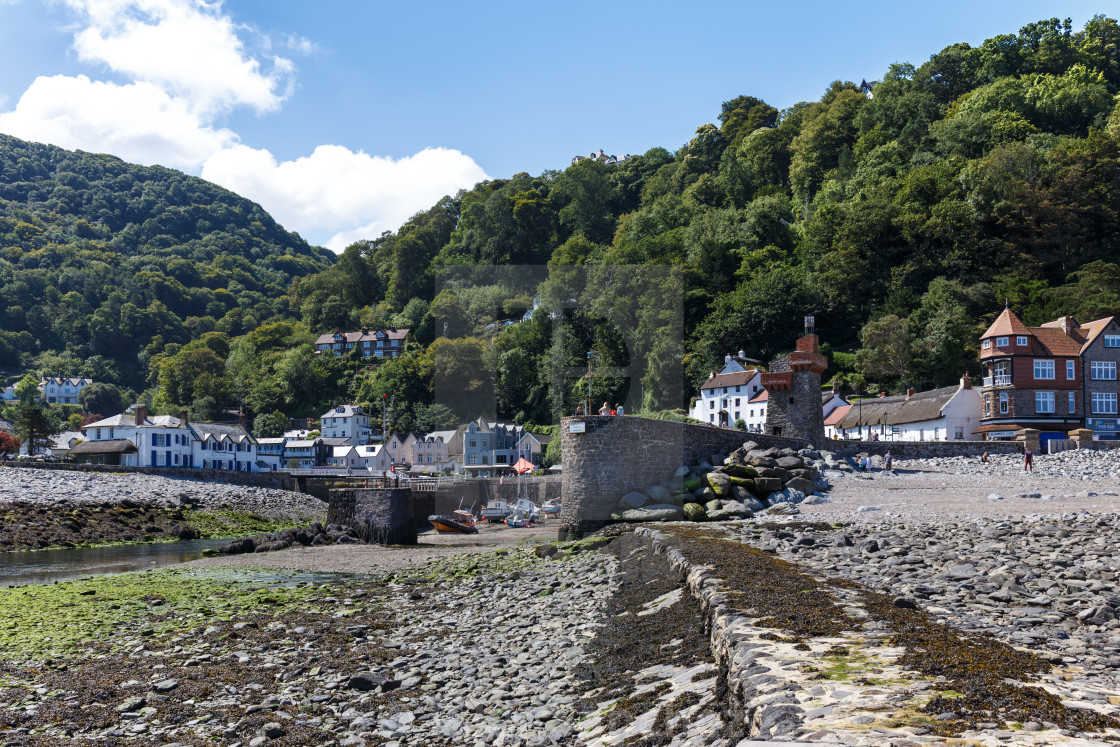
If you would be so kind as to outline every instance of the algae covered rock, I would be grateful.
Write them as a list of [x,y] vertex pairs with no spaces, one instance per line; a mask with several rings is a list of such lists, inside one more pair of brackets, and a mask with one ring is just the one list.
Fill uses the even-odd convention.
[[726,474],[714,472],[710,472],[705,477],[709,485],[716,496],[722,496],[728,493],[731,485],[731,478]]
[[767,503],[771,506],[781,503],[797,504],[803,502],[806,496],[803,492],[788,488],[778,492],[774,492],[767,497]]
[[705,510],[709,512],[719,510],[722,506],[723,501],[720,499],[714,499],[705,503],[704,506]]
[[684,480],[681,487],[686,491],[690,493],[699,489],[704,485],[699,478],[689,478]]
[[622,512],[621,518],[626,521],[637,522],[666,521],[678,521],[684,519],[684,512],[682,507],[666,504],[654,504],[642,508],[632,509]]
[[706,513],[704,507],[696,503],[686,503],[683,508],[685,519],[691,521],[704,521],[708,518]]
[[724,472],[729,475],[736,478],[754,478],[758,476],[758,471],[753,467],[742,464],[733,463],[724,467]]

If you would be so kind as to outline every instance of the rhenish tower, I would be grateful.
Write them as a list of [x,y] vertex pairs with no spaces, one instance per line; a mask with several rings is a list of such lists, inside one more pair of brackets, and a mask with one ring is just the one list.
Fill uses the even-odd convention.
[[806,335],[796,341],[796,351],[770,362],[769,373],[762,374],[761,381],[767,392],[767,418],[765,428],[765,434],[802,439],[818,447],[825,442],[821,397],[821,376],[827,367],[828,359],[819,352],[819,339],[814,332],[814,316],[805,316]]

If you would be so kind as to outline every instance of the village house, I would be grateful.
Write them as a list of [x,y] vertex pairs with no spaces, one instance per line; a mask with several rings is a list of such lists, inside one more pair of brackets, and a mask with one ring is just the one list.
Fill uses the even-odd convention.
[[409,464],[414,452],[413,446],[418,438],[417,434],[411,432],[403,434],[401,434],[393,430],[385,441],[386,448],[392,464],[398,467]]
[[971,379],[966,373],[958,385],[920,392],[909,389],[905,395],[867,399],[847,405],[846,409],[836,408],[825,421],[826,437],[897,441],[947,441],[978,440],[974,432],[980,424],[982,412],[982,401],[978,391],[973,388]]
[[526,431],[521,437],[517,444],[517,452],[538,467],[542,465],[544,453],[548,445],[551,441],[551,437],[543,434],[536,434]]
[[272,438],[261,438],[257,439],[257,462],[266,466],[261,468],[267,471],[277,471],[283,467],[285,463],[284,458],[285,446],[286,440],[282,437],[276,437]]
[[348,404],[335,406],[320,417],[320,434],[325,439],[341,439],[347,444],[356,446],[370,443],[373,432],[370,426],[370,417],[360,407]]
[[38,385],[43,400],[48,403],[69,404],[79,404],[79,393],[87,386],[94,382],[89,378],[63,377],[44,377]]
[[726,411],[729,425],[733,425],[737,419],[746,419],[748,401],[762,391],[758,362],[745,357],[745,352],[740,350],[737,355],[727,355],[719,372],[711,372],[708,379],[701,385],[699,395],[694,401],[689,416],[698,421],[719,426],[721,411]]
[[626,154],[622,157],[618,157],[614,155],[607,155],[601,148],[597,153],[593,152],[585,156],[579,155],[572,157],[571,164],[574,165],[583,160],[587,159],[599,162],[608,165],[617,165],[626,162],[631,158],[630,154]]
[[982,391],[984,415],[978,432],[988,439],[1010,440],[1025,428],[1038,429],[1041,446],[1054,439],[1066,439],[1070,431],[1084,427],[1094,430],[1097,437],[1112,439],[1118,433],[1117,406],[1118,393],[1117,368],[1120,363],[1120,330],[1115,317],[1108,317],[1081,325],[1068,316],[1036,327],[1028,327],[1009,309],[1005,309],[981,337],[981,363],[985,367]]
[[320,335],[315,342],[316,352],[320,354],[332,354],[338,356],[345,354],[356,347],[360,350],[360,355],[365,358],[396,358],[403,350],[404,341],[410,330],[393,328],[373,331],[363,327],[360,331],[343,333],[336,329],[334,333]]
[[375,444],[371,445],[362,445],[354,447],[358,457],[360,466],[365,470],[380,473],[390,472],[393,467],[392,460],[387,450],[383,444]]
[[434,431],[416,438],[413,442],[409,461],[412,471],[429,472],[460,472],[463,465],[463,434],[461,430]]
[[150,415],[147,406],[139,404],[133,410],[86,425],[81,430],[87,440],[72,447],[69,454],[81,461],[148,467],[178,467],[228,470],[233,471],[262,471],[262,466],[256,462],[256,440],[241,426],[190,422],[184,409],[179,418],[167,415]]
[[84,439],[84,435],[79,431],[65,431],[51,437],[51,442],[46,451],[52,456],[63,457],[68,456],[72,447]]

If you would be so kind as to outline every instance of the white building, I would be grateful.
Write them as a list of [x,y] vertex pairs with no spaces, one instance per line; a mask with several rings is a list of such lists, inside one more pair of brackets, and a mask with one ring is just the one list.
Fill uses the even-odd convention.
[[136,405],[134,412],[121,414],[92,423],[81,429],[87,441],[75,445],[70,451],[71,455],[90,461],[103,461],[127,466],[204,468],[237,471],[259,471],[263,469],[257,462],[256,443],[250,434],[239,426],[190,422],[184,417],[149,415],[146,405]]
[[316,444],[314,440],[299,439],[285,440],[284,449],[284,465],[300,468],[311,468],[316,466]]
[[693,418],[701,422],[716,425],[720,425],[720,411],[726,411],[729,425],[733,425],[738,418],[746,419],[747,402],[760,392],[765,392],[761,384],[761,371],[754,366],[757,362],[746,358],[744,352],[740,350],[737,356],[726,355],[724,365],[719,372],[712,372],[707,380],[701,385],[699,395],[695,400],[689,414]]
[[832,428],[838,438],[871,439],[902,441],[932,441],[979,440],[974,431],[979,427],[983,411],[980,393],[972,388],[971,378],[963,377],[958,387],[948,387],[922,392],[909,391],[906,395],[855,401],[841,417],[836,418]]
[[357,453],[360,467],[366,470],[383,473],[391,470],[393,463],[388,451],[383,444],[376,444],[374,445],[365,445],[354,447]]
[[66,431],[51,437],[51,444],[46,451],[52,456],[64,457],[68,455],[72,447],[84,439],[84,435],[79,431]]
[[40,382],[38,386],[44,401],[49,403],[70,404],[78,404],[78,398],[81,391],[94,381],[88,378],[62,377],[45,377]]
[[280,437],[257,439],[257,460],[263,470],[270,471],[277,471],[284,466],[285,439]]
[[342,439],[350,445],[361,445],[368,444],[372,437],[372,430],[370,426],[370,417],[359,407],[347,404],[337,406],[322,415],[320,419],[320,434],[325,439]]
[[409,461],[412,471],[435,473],[440,472],[460,472],[464,462],[463,433],[457,430],[434,431],[417,437],[412,441]]

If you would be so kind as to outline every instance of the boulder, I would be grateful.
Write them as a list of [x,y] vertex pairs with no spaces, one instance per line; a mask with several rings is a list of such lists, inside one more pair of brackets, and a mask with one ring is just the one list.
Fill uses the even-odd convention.
[[764,513],[771,515],[795,515],[800,514],[800,510],[796,505],[789,503],[776,503],[767,508]]
[[624,495],[617,506],[622,509],[640,508],[649,500],[647,495],[641,492],[634,491]]
[[729,492],[731,481],[729,475],[713,472],[706,474],[706,479],[709,485],[716,496],[722,496]]
[[681,466],[676,469],[674,473],[674,477],[679,477],[683,478],[688,476],[690,472],[690,468],[686,466]]
[[693,492],[693,496],[696,500],[694,501],[700,503],[705,503],[715,497],[714,491],[709,487],[704,487],[699,490]]
[[724,501],[719,513],[725,515],[724,518],[751,518],[754,514],[747,506],[740,502],[736,501]]
[[779,478],[773,477],[760,477],[755,479],[756,490],[761,494],[767,494],[781,490],[783,486],[783,482]]
[[746,478],[740,478],[732,477],[731,482],[732,490],[736,487],[741,487],[753,493],[757,488],[755,480]]
[[671,497],[671,493],[668,488],[658,485],[647,487],[645,493],[656,503],[667,503]]
[[700,479],[696,478],[689,478],[683,481],[682,488],[686,491],[690,493],[699,489],[702,487],[702,483]]
[[794,504],[802,502],[806,497],[805,493],[794,489],[786,488],[781,491],[772,493],[767,498],[767,503],[772,506],[778,503],[792,503]]
[[654,504],[645,507],[623,511],[621,515],[622,520],[633,522],[668,521],[678,521],[684,519],[684,512],[682,507],[666,504]]
[[766,467],[771,468],[777,467],[777,462],[773,458],[761,456],[755,456],[753,451],[749,458],[749,462],[753,465],[760,468]]
[[812,481],[802,478],[795,477],[785,483],[783,487],[790,490],[794,490],[806,495],[810,494],[816,491],[816,486]]
[[776,460],[777,466],[788,470],[804,468],[804,462],[800,457],[792,456],[782,456]]
[[829,502],[828,497],[820,494],[814,494],[806,497],[802,502],[805,505],[814,505],[827,503]]
[[172,532],[179,540],[186,541],[198,539],[200,535],[198,531],[187,525],[176,525],[172,530]]
[[710,511],[709,512],[718,510],[722,507],[723,501],[719,499],[715,499],[707,502],[704,507],[706,511]]
[[220,553],[229,555],[236,554],[252,553],[256,548],[256,544],[252,538],[241,538],[222,545],[219,549]]
[[691,521],[704,521],[708,518],[703,506],[696,503],[686,503],[683,508],[685,519]]
[[794,477],[800,477],[812,480],[818,476],[818,470],[812,466],[808,466],[804,468],[789,470]]
[[735,478],[754,478],[758,476],[758,471],[753,467],[743,464],[735,463],[725,467],[723,471],[727,474]]

